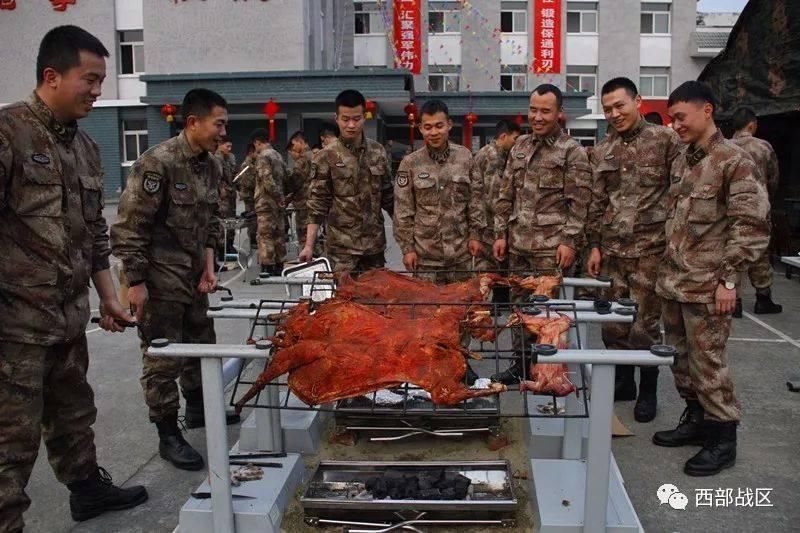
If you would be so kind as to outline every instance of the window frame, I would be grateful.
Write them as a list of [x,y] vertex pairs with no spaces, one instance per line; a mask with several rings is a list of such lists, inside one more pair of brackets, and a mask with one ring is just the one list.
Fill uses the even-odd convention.
[[[667,36],[671,35],[671,11],[652,11],[643,9],[640,14],[640,34],[648,36]],[[656,15],[663,15],[667,17],[667,31],[664,33],[660,32],[656,32],[655,21]],[[641,18],[645,16],[650,16],[650,31],[648,32],[644,31],[644,29]]]
[[360,15],[366,15],[368,20],[369,30],[367,33],[359,33],[355,31],[355,23],[354,26],[354,35],[385,35],[385,28],[382,20],[380,11],[367,9],[363,9],[363,5],[368,2],[360,2],[362,5],[362,10],[354,10],[354,24],[356,18]]
[[[434,9],[428,11],[428,27],[432,29],[429,30],[429,35],[460,35],[462,28],[462,20],[459,12],[457,19],[458,21],[458,29],[455,31],[447,31],[447,19],[448,15],[452,16],[460,11],[459,10],[451,9]],[[433,31],[432,24],[430,19],[432,14],[442,13],[442,32]]]
[[[592,92],[591,91],[591,96],[597,96],[597,73],[571,73],[567,72],[565,75],[565,82],[566,92],[583,92],[581,88],[583,83],[583,78],[588,77],[593,78],[593,84],[594,88]],[[578,90],[571,90],[566,80],[571,77],[578,77]]]
[[[500,88],[501,92],[527,92],[527,73],[523,72],[501,72],[500,77]],[[504,89],[502,85],[504,77],[511,77],[511,89]],[[517,89],[514,88],[514,80],[521,79],[523,80],[523,88]]]
[[[142,62],[146,64],[144,52],[144,40],[143,35],[140,41],[123,41],[123,34],[126,32],[137,31],[141,31],[143,34],[143,30],[117,30],[119,61],[119,76],[124,76],[137,77],[146,73],[145,69],[145,65],[138,65],[137,56],[136,52],[137,48],[141,50]],[[133,72],[123,72],[123,47],[127,47],[131,48],[131,61]]]
[[[570,32],[567,27],[567,35],[598,35],[599,17],[599,11],[596,9],[592,10],[588,9],[569,9],[567,12],[567,24],[570,13],[579,13],[579,25],[580,27],[578,32]],[[595,26],[594,31],[584,31],[584,15],[593,13],[595,20],[594,26]]]
[[[126,120],[123,120],[121,129],[122,151],[122,165],[127,166],[135,162],[149,147],[148,129],[126,129],[127,127]],[[136,149],[138,153],[133,159],[129,158],[127,142],[127,137],[131,136],[136,138]],[[143,150],[141,139],[144,136],[147,147]],[[145,123],[146,128],[146,120]]]
[[[428,73],[428,92],[458,92],[460,89],[460,73],[450,73],[447,72],[443,73]],[[442,90],[436,90],[432,89],[431,84],[431,77],[436,78],[442,78]],[[455,87],[451,90],[447,90],[447,79],[455,79]]]
[[[527,10],[519,9],[501,9],[501,33],[512,35],[526,35],[528,32],[529,23],[528,25],[528,14]],[[503,13],[510,13],[511,15],[512,30],[507,32],[502,30],[502,17]],[[525,24],[525,28],[521,31],[515,28],[515,22],[517,14],[523,14],[523,20]]]
[[[661,99],[669,97],[670,89],[670,76],[669,72],[664,74],[640,74],[639,79],[639,85],[640,93],[643,98],[657,98]],[[648,78],[650,81],[651,93],[655,93],[655,82],[656,78],[666,78],[666,89],[663,94],[645,94],[642,83],[644,78]]]

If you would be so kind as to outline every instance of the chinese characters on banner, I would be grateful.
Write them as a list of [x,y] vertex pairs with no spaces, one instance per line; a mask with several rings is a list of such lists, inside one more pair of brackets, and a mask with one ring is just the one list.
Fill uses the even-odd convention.
[[533,60],[532,69],[534,73],[546,73],[557,74],[561,72],[561,10],[562,0],[534,0],[533,19]]
[[[50,0],[53,10],[58,11],[64,12],[69,5],[75,5],[77,0]],[[0,10],[16,10],[16,0],[0,0]]]
[[394,22],[395,67],[408,69],[414,74],[419,74],[421,70],[421,0],[393,0]]

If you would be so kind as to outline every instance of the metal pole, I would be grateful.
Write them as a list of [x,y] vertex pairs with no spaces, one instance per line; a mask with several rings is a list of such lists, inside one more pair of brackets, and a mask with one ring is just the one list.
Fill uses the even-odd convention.
[[589,415],[589,435],[586,465],[585,500],[584,511],[584,533],[606,532],[610,468],[611,436],[613,409],[614,366],[607,364],[594,364],[592,369],[591,390],[591,407]]
[[222,361],[218,358],[205,357],[201,361],[201,368],[204,397],[204,412],[205,416],[208,464],[211,492],[213,524],[215,533],[234,533],[235,529],[230,478],[230,468],[228,456],[227,432],[224,401],[224,391],[222,375]]
[[222,368],[223,378],[223,386],[226,386],[237,377],[243,364],[244,364],[244,360],[240,358],[232,358],[225,361]]
[[[267,410],[271,416],[271,429],[272,451],[279,452],[283,452],[284,450],[283,433],[281,423],[281,410],[277,408]],[[270,405],[277,407],[281,405],[280,390],[278,386],[271,386],[269,389],[269,397]],[[287,387],[286,394],[290,394],[290,393]]]
[[[580,418],[564,418],[564,433],[562,441],[561,459],[581,459],[582,449],[583,428],[584,420]],[[580,402],[575,394],[569,394],[565,401],[565,413],[568,415],[575,415],[580,413]],[[585,337],[578,337],[582,332],[578,329],[574,328],[570,328],[568,332],[568,338],[571,347],[578,348],[578,338],[585,343]],[[572,376],[580,375],[579,364],[573,364],[568,365],[568,369]],[[566,298],[571,300],[574,296],[574,288],[570,286],[565,286],[564,289]]]

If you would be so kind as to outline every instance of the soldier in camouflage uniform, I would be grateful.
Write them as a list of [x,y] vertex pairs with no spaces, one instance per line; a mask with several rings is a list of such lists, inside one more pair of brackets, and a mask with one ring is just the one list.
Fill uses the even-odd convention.
[[303,132],[299,131],[291,136],[286,149],[293,162],[293,167],[289,175],[287,190],[291,196],[291,201],[295,209],[295,221],[298,246],[304,246],[306,239],[306,231],[308,220],[307,200],[310,190],[310,173],[313,156],[305,139]]
[[[743,149],[755,161],[760,181],[767,189],[770,199],[774,199],[777,192],[780,175],[777,155],[769,142],[755,137],[758,125],[755,113],[750,108],[740,108],[734,112],[732,121],[736,132],[731,140],[735,144]],[[771,298],[771,287],[773,283],[773,272],[769,257],[769,251],[766,252],[747,268],[747,273],[751,283],[756,290],[756,302],[753,309],[756,314],[774,314],[782,312],[782,306],[774,303]],[[734,317],[741,317],[741,298],[738,298]]]
[[0,438],[0,532],[22,532],[24,514],[31,502],[25,491],[43,438],[55,477],[70,489],[70,510],[74,520],[86,520],[109,510],[133,507],[147,500],[147,492],[140,486],[120,489],[112,485],[106,471],[98,467],[92,427],[97,413],[92,389],[86,378],[89,360],[85,330],[90,312],[88,285],[91,280],[100,299],[101,328],[113,331],[124,331],[115,321],[134,321],[118,302],[109,268],[108,229],[103,214],[103,174],[98,147],[78,126],[77,120],[88,115],[101,91],[108,51],[95,37],[74,26],[60,26],[45,34],[38,54],[37,89],[25,100],[0,109],[0,248],[5,256],[0,263]]
[[656,445],[672,447],[702,443],[702,450],[686,462],[683,472],[695,476],[712,475],[736,463],[736,433],[740,412],[725,352],[740,271],[762,254],[768,245],[767,192],[758,181],[755,164],[742,150],[723,138],[713,120],[715,97],[707,85],[692,81],[679,86],[671,95],[668,102],[674,128],[687,148],[673,163],[666,226],[667,248],[658,270],[657,292],[664,300],[662,312],[666,342],[678,350],[672,369],[677,389],[688,405],[675,430],[657,432],[652,439]]
[[254,197],[258,228],[258,252],[261,269],[261,277],[280,276],[283,266],[283,262],[286,252],[286,239],[284,187],[287,179],[285,164],[280,154],[270,145],[268,132],[264,129],[257,129],[250,137],[256,151],[255,166],[256,179]]
[[471,152],[465,147],[449,142],[448,137],[452,124],[447,107],[441,100],[430,100],[423,105],[420,114],[420,129],[424,142],[424,146],[401,160],[394,191],[394,236],[401,250],[405,267],[416,276],[437,283],[449,283],[470,278],[474,259],[480,252],[480,238],[485,230],[486,222],[483,210],[483,185],[476,180]]
[[[233,179],[237,173],[235,157],[232,152],[232,144],[227,136],[222,139],[215,156],[222,168],[222,178],[220,182],[219,192],[220,204],[220,217],[224,219],[229,218],[234,218],[236,215],[236,191]],[[228,231],[225,240],[220,240],[217,252],[217,257],[219,261],[225,261],[224,255],[226,248],[229,254],[234,251],[233,247],[235,234],[234,231]]]
[[300,262],[312,260],[315,237],[321,223],[326,227],[325,253],[335,271],[362,271],[385,266],[384,252],[386,244],[382,209],[391,215],[393,211],[393,192],[388,161],[385,150],[379,143],[364,136],[363,131],[366,102],[362,94],[354,90],[346,90],[338,95],[336,101],[336,119],[340,129],[340,137],[320,151],[314,158],[311,171],[311,192],[307,203],[309,218],[305,245],[299,256]]
[[[542,84],[531,93],[528,116],[533,134],[520,136],[511,150],[495,203],[494,231],[496,240],[493,247],[494,256],[499,262],[509,256],[511,271],[548,273],[558,269],[567,270],[573,266],[577,249],[581,246],[588,205],[590,199],[591,173],[587,156],[580,144],[563,132],[558,123],[563,101],[561,90],[551,84]],[[510,369],[492,376],[493,380],[508,384],[517,383],[528,366],[524,360],[523,337],[516,333],[514,343],[518,357]],[[512,301],[517,302],[528,300],[528,291],[512,290]]]
[[251,252],[257,249],[257,220],[255,214],[255,202],[254,198],[256,175],[255,168],[256,154],[252,143],[248,144],[245,158],[239,170],[239,176],[236,182],[236,186],[245,208],[244,214],[247,218],[247,226]]
[[177,379],[186,402],[186,423],[188,427],[201,427],[204,423],[199,358],[150,357],[146,351],[153,339],[165,338],[173,342],[214,344],[216,340],[213,321],[206,316],[209,294],[215,290],[217,281],[214,271],[214,251],[221,237],[219,213],[219,185],[222,171],[213,154],[227,124],[227,104],[220,95],[204,89],[195,89],[186,94],[181,108],[186,128],[178,135],[146,151],[131,167],[125,190],[120,198],[117,222],[112,226],[111,235],[114,255],[121,260],[129,285],[128,298],[140,322],[139,333],[143,355],[142,384],[151,422],[156,424],[159,436],[159,454],[180,469],[197,470],[203,468],[203,458],[185,440],[178,429],[177,421],[179,405]]
[[[621,298],[632,298],[639,306],[634,324],[603,323],[602,334],[606,348],[615,350],[648,349],[661,341],[660,327],[661,301],[655,292],[657,268],[665,247],[666,198],[673,161],[681,150],[680,140],[674,130],[646,122],[639,112],[641,101],[636,85],[627,78],[614,78],[602,87],[601,99],[605,116],[612,128],[605,139],[594,148],[590,159],[593,170],[593,185],[586,232],[591,251],[586,267],[591,276],[602,274],[613,279],[613,286],[603,291],[604,298],[615,301]],[[633,412],[637,422],[649,422],[656,416],[658,367],[641,367],[639,395]],[[615,400],[632,400],[637,398],[633,365],[617,365],[616,374]]]

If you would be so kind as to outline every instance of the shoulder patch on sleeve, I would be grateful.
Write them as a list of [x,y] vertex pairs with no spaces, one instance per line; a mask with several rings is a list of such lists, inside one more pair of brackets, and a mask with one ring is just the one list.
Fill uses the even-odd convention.
[[399,187],[404,187],[408,185],[409,181],[409,173],[406,171],[398,171],[397,176],[396,182]]
[[144,172],[143,187],[144,191],[150,194],[155,194],[160,190],[161,186],[162,176],[155,172],[149,171]]

